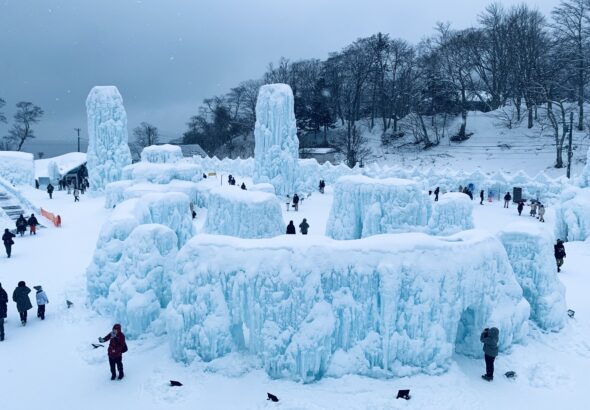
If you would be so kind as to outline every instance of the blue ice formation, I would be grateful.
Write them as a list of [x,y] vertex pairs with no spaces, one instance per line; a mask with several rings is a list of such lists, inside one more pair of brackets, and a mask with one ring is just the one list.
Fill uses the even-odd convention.
[[255,162],[253,179],[255,183],[264,182],[269,182],[275,187],[276,195],[291,195],[296,194],[298,170],[299,144],[294,111],[294,98],[291,88],[286,84],[270,84],[260,87],[256,105],[256,120],[254,133],[255,139]]
[[161,145],[153,145],[143,148],[141,155],[141,161],[151,163],[174,163],[178,161],[183,158],[183,154],[180,146],[176,145],[166,144]]
[[531,306],[531,319],[537,323],[541,329],[555,331],[560,330],[565,324],[567,308],[565,298],[565,288],[557,277],[556,264],[553,254],[554,236],[542,226],[533,226],[529,224],[517,223],[504,228],[498,235],[506,251],[517,280],[523,289],[524,296]]
[[479,334],[484,327],[495,326],[500,329],[500,349],[505,349],[527,334],[530,308],[515,277],[502,244],[494,237],[478,231],[466,231],[450,237],[434,237],[418,233],[374,236],[360,240],[338,241],[323,237],[281,236],[270,239],[249,240],[212,235],[196,235],[179,251],[165,320],[173,357],[186,363],[195,360],[211,361],[237,351],[256,356],[270,377],[312,382],[326,375],[363,374],[376,377],[402,376],[420,372],[436,374],[448,369],[454,352],[478,357],[482,356]]
[[434,202],[432,214],[428,224],[429,232],[436,235],[451,235],[466,230],[474,229],[473,210],[473,202],[466,194],[455,192],[440,195],[438,202]]
[[108,183],[120,180],[123,167],[131,164],[131,154],[128,146],[127,117],[122,98],[116,86],[95,86],[90,92],[86,101],[89,140],[87,154],[87,165],[91,190],[102,191]]

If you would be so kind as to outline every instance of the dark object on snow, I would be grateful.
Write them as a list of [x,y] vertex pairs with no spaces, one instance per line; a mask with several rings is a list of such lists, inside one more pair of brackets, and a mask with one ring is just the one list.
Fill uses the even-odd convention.
[[68,300],[66,300],[67,307],[68,309],[72,307],[73,306],[73,302],[72,302]]
[[404,389],[406,390],[398,390],[397,396],[396,399],[398,399],[402,398],[406,400],[408,400],[412,397],[409,395],[410,391],[409,389]]
[[286,230],[286,234],[296,234],[296,229],[292,220],[291,220],[288,225]]
[[575,311],[570,309],[569,310],[568,308],[567,313],[570,318],[574,318],[575,314]]
[[242,190],[247,190],[245,183],[242,183],[240,187]]
[[97,344],[93,343],[90,345],[92,345],[94,349],[101,347],[103,347],[105,346],[101,344]]
[[505,377],[511,379],[517,378],[516,377],[516,372],[512,371],[509,371],[505,373]]
[[267,393],[267,400],[269,400],[273,402],[277,402],[279,401],[278,397],[270,393]]
[[179,387],[184,385],[181,382],[173,380],[170,380],[170,386],[175,387]]

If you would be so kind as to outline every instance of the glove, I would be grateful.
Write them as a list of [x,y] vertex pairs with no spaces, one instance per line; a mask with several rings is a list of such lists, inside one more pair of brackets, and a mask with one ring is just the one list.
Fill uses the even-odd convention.
[[101,337],[98,338],[98,339],[100,343],[103,343],[104,341],[105,340]]

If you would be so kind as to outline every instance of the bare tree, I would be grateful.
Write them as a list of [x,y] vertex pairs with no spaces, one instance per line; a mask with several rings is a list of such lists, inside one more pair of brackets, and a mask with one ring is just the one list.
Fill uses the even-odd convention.
[[568,68],[569,74],[567,80],[571,83],[578,106],[578,130],[584,130],[584,113],[585,87],[589,82],[590,58],[590,0],[562,0],[559,6],[552,11],[553,21],[552,26],[555,38],[559,45],[559,59],[558,64],[563,64]]
[[138,126],[133,129],[134,140],[130,147],[132,153],[136,158],[139,157],[143,148],[153,145],[159,144],[159,131],[157,127],[153,125],[146,122],[141,122]]
[[20,102],[16,104],[17,110],[13,118],[13,123],[12,127],[9,131],[8,135],[3,138],[10,144],[17,145],[17,151],[21,150],[24,143],[27,139],[35,138],[34,132],[32,128],[33,125],[39,122],[44,113],[44,111],[39,107],[30,102]]

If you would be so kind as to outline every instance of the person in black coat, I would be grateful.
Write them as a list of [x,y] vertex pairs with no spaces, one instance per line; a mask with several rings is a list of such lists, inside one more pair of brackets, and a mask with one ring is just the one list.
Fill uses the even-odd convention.
[[39,223],[37,219],[34,214],[31,214],[31,215],[28,220],[27,223],[29,225],[30,231],[30,235],[36,235],[36,228]]
[[6,252],[8,258],[12,257],[11,256],[11,250],[12,246],[14,243],[13,239],[16,235],[12,233],[6,228],[4,233],[2,237],[2,239]]
[[435,191],[434,189],[434,194],[435,196],[434,201],[437,202],[439,198],[440,188],[438,187],[436,187]]
[[17,309],[19,313],[22,325],[25,326],[27,321],[27,311],[33,308],[29,296],[28,296],[31,291],[31,289],[27,287],[24,281],[20,281],[15,289],[13,293],[13,301],[17,304]]
[[521,201],[518,203],[517,210],[520,217],[524,208],[524,202],[522,201]]
[[242,183],[240,187],[242,190],[246,190],[246,186],[245,183]]
[[484,195],[484,190],[481,190],[480,193],[480,205],[483,205]]
[[295,235],[296,233],[296,229],[292,220],[291,220],[288,225],[286,230],[286,234],[291,234]]
[[494,362],[498,354],[499,330],[495,327],[490,328],[485,328],[480,336],[480,340],[483,344],[484,357],[486,366],[486,374],[482,375],[482,378],[487,381],[492,381],[494,373]]
[[310,227],[305,217],[299,226],[301,234],[306,235],[307,235],[309,227]]
[[8,296],[6,292],[2,287],[1,282],[0,284],[0,341],[4,341],[5,336],[4,325],[4,321],[7,316],[7,312]]
[[560,272],[560,269],[564,262],[564,257],[565,259],[566,255],[564,244],[562,240],[558,239],[556,244],[554,246],[554,255],[556,260],[557,266],[557,271]]
[[509,208],[509,205],[510,201],[512,198],[511,194],[508,191],[504,197],[504,208]]
[[52,183],[48,184],[47,188],[47,192],[49,195],[50,199],[52,199],[52,196],[54,189],[53,185],[51,184]]
[[300,199],[298,195],[296,194],[295,193],[292,199],[293,206],[296,212],[297,210],[298,212],[298,206]]
[[21,237],[23,236],[26,231],[27,223],[27,221],[22,214],[21,214],[17,220],[16,223],[16,233],[21,235]]

